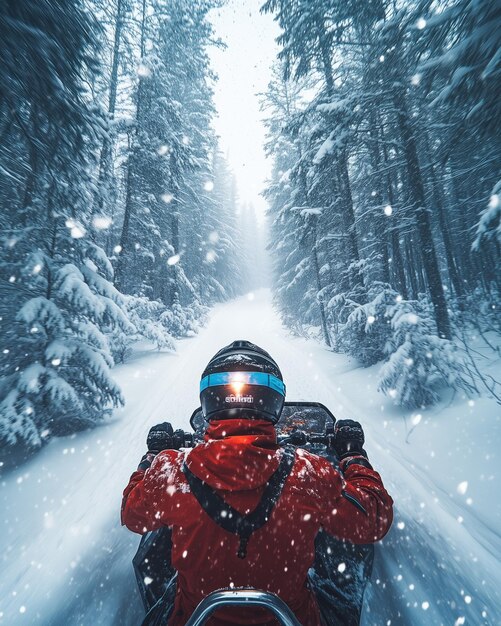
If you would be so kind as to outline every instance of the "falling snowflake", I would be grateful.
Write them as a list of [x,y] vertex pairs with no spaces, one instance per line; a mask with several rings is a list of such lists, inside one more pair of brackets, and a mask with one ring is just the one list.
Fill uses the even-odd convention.
[[417,29],[422,30],[426,27],[427,24],[426,19],[425,19],[421,17],[417,20],[416,25]]
[[79,239],[84,237],[86,233],[85,228],[80,224],[71,219],[67,219],[65,223],[66,227],[70,229],[70,233],[71,237],[75,239]]
[[96,229],[103,230],[107,229],[111,226],[113,222],[111,218],[107,216],[95,216],[92,221],[93,225]]
[[212,191],[214,188],[214,184],[212,181],[208,181],[204,183],[204,190],[208,192]]
[[390,205],[386,205],[383,210],[385,215],[387,216],[391,216],[393,211],[392,206]]
[[461,481],[457,486],[457,491],[460,495],[464,495],[466,492],[468,488],[468,481]]
[[167,259],[167,265],[171,266],[175,265],[179,262],[180,258],[180,254],[176,254],[171,256]]
[[151,72],[150,68],[146,65],[142,63],[140,63],[137,68],[137,75],[142,78],[150,77],[151,73]]

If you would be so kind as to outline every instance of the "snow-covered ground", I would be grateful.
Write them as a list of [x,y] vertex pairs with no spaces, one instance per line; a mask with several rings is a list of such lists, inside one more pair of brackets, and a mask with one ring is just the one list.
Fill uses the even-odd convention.
[[327,404],[338,418],[358,418],[365,426],[369,456],[396,502],[395,525],[378,549],[372,584],[367,594],[363,623],[367,625],[424,624],[460,625],[501,624],[501,505],[499,495],[501,409],[495,402],[483,398],[473,402],[457,397],[452,404],[414,415],[405,415],[375,391],[376,369],[357,369],[345,356],[333,354],[314,342],[288,336],[272,308],[267,290],[215,308],[208,326],[197,337],[179,342],[177,354],[145,352],[114,371],[127,399],[126,408],[117,412],[115,421],[93,431],[54,441],[24,466],[2,476],[0,487],[0,555],[0,625],[45,624],[52,626],[138,625],[143,613],[130,564],[139,538],[120,526],[119,511],[122,490],[144,451],[149,426],[168,419],[177,427],[187,427],[192,410],[198,405],[198,382],[203,367],[217,349],[235,339],[251,339],[272,353],[282,368],[290,400],[316,400]]

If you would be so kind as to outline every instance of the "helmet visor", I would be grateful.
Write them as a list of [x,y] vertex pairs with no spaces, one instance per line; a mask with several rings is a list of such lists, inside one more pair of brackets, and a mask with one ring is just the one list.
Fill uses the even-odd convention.
[[228,385],[233,388],[235,393],[239,393],[248,385],[255,385],[268,387],[279,393],[285,397],[285,384],[278,378],[271,374],[260,372],[235,372],[221,372],[208,375],[203,378],[200,383],[200,393],[209,387],[224,386]]
[[285,398],[285,386],[282,380],[272,374],[261,372],[233,371],[231,372],[217,372],[203,377],[200,384],[200,396],[202,409],[206,420],[216,415],[218,419],[245,417],[249,418],[262,417],[276,423],[279,418]]

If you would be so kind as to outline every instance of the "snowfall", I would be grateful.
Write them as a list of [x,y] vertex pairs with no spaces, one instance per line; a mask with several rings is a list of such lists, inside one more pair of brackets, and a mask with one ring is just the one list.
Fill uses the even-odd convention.
[[366,592],[362,625],[420,625],[501,624],[501,499],[499,495],[501,406],[489,398],[470,399],[445,394],[442,404],[429,410],[411,413],[400,410],[376,390],[377,368],[362,369],[345,356],[332,353],[314,340],[291,337],[282,325],[265,289],[214,308],[208,325],[195,337],[178,342],[176,353],[161,353],[144,346],[128,363],[115,369],[115,376],[125,392],[126,404],[105,426],[71,437],[54,440],[27,463],[0,476],[1,531],[0,536],[0,625],[137,625],[144,615],[130,564],[140,538],[120,526],[119,513],[122,491],[145,450],[146,433],[153,424],[167,420],[188,430],[190,413],[198,406],[198,384],[204,365],[219,348],[235,339],[248,339],[264,347],[277,359],[287,384],[288,400],[322,401],[339,418],[357,418],[364,426],[370,460],[380,473],[395,502],[395,520],[391,531],[377,547],[373,577]]

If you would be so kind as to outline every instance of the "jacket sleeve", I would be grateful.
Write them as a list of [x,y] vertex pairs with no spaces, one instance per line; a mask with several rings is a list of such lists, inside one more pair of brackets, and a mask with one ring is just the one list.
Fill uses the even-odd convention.
[[[393,518],[393,501],[385,489],[379,474],[370,468],[355,463],[350,465],[342,475],[342,481],[341,494],[334,492],[334,498],[332,486],[336,481],[331,477],[330,487],[324,483],[322,491],[324,504],[323,527],[328,533],[356,544],[362,544],[376,542],[383,538],[390,528]],[[338,471],[331,466],[333,472],[339,475]],[[327,478],[325,471],[322,475]]]
[[129,530],[141,534],[174,524],[178,516],[179,504],[178,500],[184,491],[178,487],[181,480],[179,475],[180,467],[180,453],[173,450],[167,450],[157,455],[149,469],[139,469],[133,473],[123,493],[121,512],[121,521]]

